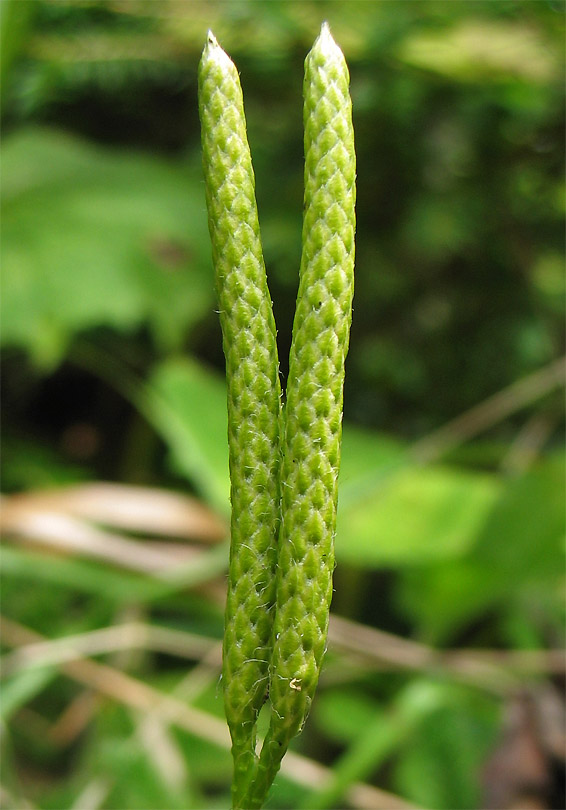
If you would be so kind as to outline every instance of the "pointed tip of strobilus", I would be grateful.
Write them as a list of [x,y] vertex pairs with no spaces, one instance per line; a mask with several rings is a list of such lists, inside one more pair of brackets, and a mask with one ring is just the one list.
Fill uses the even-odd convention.
[[231,62],[230,58],[222,48],[220,45],[213,32],[209,29],[207,33],[207,37],[203,52],[203,59],[206,64],[219,64],[225,69],[230,69],[233,63]]
[[313,47],[318,46],[321,50],[325,51],[329,54],[333,52],[341,52],[331,33],[329,23],[325,20],[321,26],[320,33]]
[[218,42],[216,38],[211,29],[208,29],[207,34],[207,38],[206,45],[210,46],[214,46],[218,47]]

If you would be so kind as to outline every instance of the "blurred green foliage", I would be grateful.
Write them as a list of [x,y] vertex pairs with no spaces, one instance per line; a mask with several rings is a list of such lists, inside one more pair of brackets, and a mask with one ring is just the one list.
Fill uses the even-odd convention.
[[[212,28],[241,71],[268,274],[278,326],[284,378],[298,279],[302,199],[301,61],[326,18],[350,65],[358,161],[356,296],[347,378],[337,551],[335,610],[344,617],[438,646],[542,649],[563,643],[564,476],[562,399],[555,386],[543,386],[527,407],[518,399],[503,420],[495,418],[470,442],[419,465],[410,443],[554,360],[564,351],[563,272],[564,5],[560,2],[450,2],[247,2],[115,0],[3,0],[0,21],[3,131],[1,335],[4,379],[3,490],[15,492],[97,478],[189,489],[224,517],[229,509],[223,358],[215,305],[200,158],[195,72],[207,29]],[[505,696],[428,671],[383,673],[356,668],[331,649],[312,716],[294,747],[334,768],[325,788],[309,791],[280,776],[269,806],[342,807],[348,786],[357,779],[372,782],[422,806],[451,809],[482,806],[481,772],[500,733]],[[102,808],[226,807],[231,769],[227,752],[180,729],[168,728],[165,749],[184,766],[172,775],[140,737],[136,713],[119,703],[103,702],[71,746],[54,742],[44,731],[80,693],[54,666],[21,670],[4,682],[4,787],[16,808],[25,796],[38,808],[74,808],[86,789]],[[81,558],[7,544],[3,556],[3,613],[51,638],[118,623],[125,614],[221,639],[222,607],[194,587],[223,572],[224,545],[172,583]],[[145,652],[127,664],[130,673],[171,695],[193,664]],[[221,718],[221,699],[213,682],[193,702]]]

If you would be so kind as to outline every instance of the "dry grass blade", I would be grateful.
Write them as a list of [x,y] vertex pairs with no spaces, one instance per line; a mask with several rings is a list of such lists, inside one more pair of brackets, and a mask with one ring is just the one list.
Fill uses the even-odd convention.
[[91,484],[51,491],[2,497],[2,510],[0,516],[0,531],[14,540],[45,546],[56,550],[100,560],[168,582],[177,580],[190,565],[204,559],[202,550],[185,544],[147,539],[138,540],[92,525],[91,521],[133,531],[148,530],[170,537],[196,538],[215,544],[226,536],[227,531],[221,520],[198,500],[162,490],[107,484]]
[[[109,666],[87,659],[80,659],[62,664],[61,670],[73,679],[125,705],[146,712],[154,710],[164,710],[171,718],[172,723],[191,734],[228,750],[231,746],[228,730],[224,722],[206,713],[158,691],[138,680]],[[391,794],[368,785],[358,783],[351,786],[346,793],[346,799],[351,806],[363,810],[417,810],[414,806]],[[332,773],[329,769],[303,756],[289,752],[283,763],[282,772],[288,779],[309,789],[316,789],[327,783]],[[47,641],[41,635],[17,623],[2,617],[0,621],[0,628],[4,642],[7,646],[16,647]]]
[[20,810],[35,810],[36,806],[31,803],[30,801],[20,796],[16,796],[6,787],[0,784],[0,807],[5,808],[16,807]]
[[558,420],[551,415],[543,412],[534,414],[526,423],[516,436],[501,464],[501,471],[508,475],[519,475],[525,472],[536,460],[545,444],[551,437]]
[[100,696],[89,689],[84,689],[67,705],[50,727],[47,735],[50,742],[56,746],[64,747],[70,745],[86,728],[97,712],[100,702]]
[[[176,551],[172,553],[170,548],[160,548],[158,544],[150,544],[129,539],[117,534],[104,531],[76,518],[52,511],[28,510],[27,505],[17,504],[9,500],[4,503],[0,525],[2,532],[18,540],[48,547],[60,551],[105,561],[126,569],[151,575],[167,581],[178,566],[180,554]],[[182,562],[186,563],[200,554],[189,547],[182,549]]]
[[132,571],[143,573],[168,582],[177,579],[182,571],[198,559],[203,559],[201,550],[185,544],[147,539],[137,540],[92,524],[102,524],[130,531],[152,532],[162,536],[197,540],[216,544],[227,536],[227,530],[223,522],[210,510],[196,499],[159,489],[100,483],[94,483],[47,491],[3,497],[0,518],[0,531],[18,541],[42,545],[56,550],[104,561]]
[[88,783],[72,805],[71,810],[98,810],[103,804],[111,790],[112,786],[111,782],[107,779],[103,778],[97,778]]
[[3,676],[12,675],[21,670],[39,666],[58,665],[85,656],[91,656],[131,649],[142,649],[165,653],[193,660],[198,660],[216,650],[216,663],[220,664],[221,657],[217,640],[182,631],[140,623],[129,623],[72,636],[67,636],[57,639],[37,641],[20,647],[4,657],[2,661]]
[[392,667],[416,670],[431,669],[441,670],[462,681],[499,693],[508,691],[518,685],[518,675],[528,675],[544,673],[563,674],[566,670],[566,659],[564,651],[559,649],[545,650],[461,650],[439,651],[420,643],[402,638],[331,614],[329,632],[329,642],[335,649],[355,655],[358,660]]
[[566,375],[565,364],[566,358],[561,357],[548,365],[502,390],[415,443],[410,450],[411,457],[419,464],[428,464],[437,460],[449,450],[486,430],[522,408],[527,406],[556,389],[564,386]]
[[[171,712],[171,705],[166,709],[142,713],[137,719],[136,736],[152,757],[166,784],[178,792],[182,790],[188,779],[186,764],[178,748],[178,744],[171,734],[169,725],[174,722],[174,716]],[[191,703],[220,676],[222,656],[222,642],[217,642],[172,690],[171,697],[186,703]]]
[[227,536],[227,527],[218,516],[196,498],[162,489],[103,482],[94,482],[55,489],[15,495],[6,500],[4,508],[22,513],[55,512],[83,519],[99,524],[128,531],[209,542],[219,542]]
[[[329,646],[332,650],[347,654],[347,664],[359,663],[366,668],[368,664],[380,668],[422,670],[431,669],[449,674],[461,681],[498,693],[505,692],[517,684],[517,676],[526,676],[540,674],[554,674],[560,676],[566,672],[566,652],[561,648],[534,650],[498,650],[480,649],[438,650],[421,643],[331,614],[328,635]],[[206,594],[220,605],[224,599],[224,590],[215,583],[209,583],[206,587]]]

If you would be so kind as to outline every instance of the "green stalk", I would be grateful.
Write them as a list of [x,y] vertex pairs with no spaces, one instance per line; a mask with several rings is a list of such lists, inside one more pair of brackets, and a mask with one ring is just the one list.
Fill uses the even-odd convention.
[[270,671],[271,724],[260,757],[250,808],[261,806],[292,737],[299,732],[307,716],[317,684],[326,643],[331,596],[337,500],[337,481],[340,459],[344,372],[349,340],[354,276],[355,194],[355,157],[348,70],[342,53],[325,24],[305,62],[304,99],[305,155],[305,207],[300,281],[290,357],[282,473],[282,523],[280,539],[274,642]]
[[[235,771],[232,798],[235,810],[261,808],[292,737],[300,731],[314,697],[326,644],[332,585],[345,360],[348,348],[353,290],[355,211],[355,158],[348,70],[342,54],[325,23],[305,62],[304,99],[305,155],[305,207],[300,281],[293,331],[284,425],[281,418],[275,329],[259,240],[252,168],[246,138],[241,90],[235,68],[211,35],[200,64],[199,89],[207,199],[228,375],[230,462],[232,489],[232,545],[224,649],[224,684],[227,720],[232,734]],[[269,679],[270,726],[258,760],[255,751],[255,725]],[[279,547],[274,544],[281,512]]]
[[206,194],[228,384],[228,429],[232,511],[230,560],[223,654],[223,681],[226,716],[231,734],[234,764],[233,805],[238,807],[255,764],[256,719],[267,696],[269,662],[275,598],[276,544],[279,521],[279,491],[281,398],[275,325],[263,259],[255,197],[255,182],[247,139],[241,87],[236,68],[210,32],[199,67],[199,99]]

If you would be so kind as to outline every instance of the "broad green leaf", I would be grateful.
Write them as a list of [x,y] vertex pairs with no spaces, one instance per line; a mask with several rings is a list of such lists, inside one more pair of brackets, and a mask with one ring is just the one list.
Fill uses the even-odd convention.
[[229,513],[229,479],[227,425],[226,388],[224,378],[191,358],[168,360],[157,367],[142,395],[148,407],[144,409],[161,436],[167,443],[176,469],[191,480],[212,506],[224,514]]
[[565,473],[566,469],[563,456],[555,456],[537,465],[521,477],[510,480],[479,535],[475,548],[475,557],[485,563],[486,567],[496,566],[507,571],[508,577],[528,575],[533,578],[543,577],[553,573],[561,557],[563,539],[566,526],[566,516],[564,510]]
[[505,609],[511,599],[520,600],[530,592],[529,601],[543,604],[554,587],[557,600],[564,573],[564,552],[563,545],[565,528],[564,499],[565,484],[563,458],[557,457],[541,463],[521,477],[510,480],[497,501],[478,529],[474,542],[465,559],[419,570],[406,576],[402,597],[406,609],[417,621],[422,634],[428,639],[437,642],[446,638],[464,624],[497,605]]
[[3,344],[26,348],[36,362],[49,366],[59,362],[73,333],[102,325],[130,333],[147,323],[160,351],[179,347],[189,330],[211,307],[213,298],[209,246],[199,170],[190,170],[186,165],[139,154],[107,150],[54,130],[32,128],[7,137],[2,148],[2,245],[3,289],[0,334]]
[[228,455],[226,388],[224,377],[192,357],[174,357],[156,364],[147,381],[142,381],[126,366],[94,345],[83,343],[73,348],[73,357],[78,363],[106,381],[132,403],[152,426],[168,447],[174,467],[178,473],[189,479],[201,495],[221,514],[229,515],[229,493],[230,489]]
[[372,567],[387,565],[412,565],[432,560],[440,560],[459,556],[469,547],[498,494],[498,483],[493,476],[462,471],[447,467],[418,468],[413,466],[401,467],[393,461],[389,469],[379,473],[383,449],[381,443],[373,444],[369,436],[364,448],[359,447],[359,455],[365,454],[365,464],[371,458],[375,458],[374,485],[367,488],[361,479],[357,484],[362,495],[357,500],[350,495],[344,504],[339,498],[336,547],[338,561],[345,561],[353,565]]
[[399,50],[401,60],[413,66],[426,69],[457,80],[481,81],[505,78],[518,79],[536,83],[542,83],[559,78],[561,60],[560,53],[554,50],[551,43],[530,25],[513,22],[467,19],[447,30],[423,30],[409,35]]
[[375,487],[404,461],[405,445],[397,439],[373,431],[348,424],[343,424],[342,451],[339,484],[339,503],[341,509],[345,509],[352,503],[357,503],[369,493],[373,493]]

